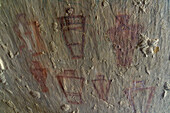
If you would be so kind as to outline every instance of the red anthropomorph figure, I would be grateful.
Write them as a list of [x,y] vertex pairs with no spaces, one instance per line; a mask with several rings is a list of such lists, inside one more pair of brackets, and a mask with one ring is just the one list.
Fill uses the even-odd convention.
[[48,92],[49,90],[47,86],[46,85],[47,74],[47,70],[48,69],[44,68],[43,67],[39,61],[32,61],[32,65],[30,69],[30,70],[32,74],[36,80],[40,85],[42,90],[42,92]]
[[39,25],[38,21],[33,21],[29,22],[27,19],[25,14],[20,14],[15,17],[17,17],[18,25],[17,23],[14,27],[14,30],[22,42],[22,45],[20,47],[20,53],[22,52],[23,48],[27,48],[29,52],[30,53],[32,54],[30,55],[36,56],[41,54],[45,51],[47,51],[47,49],[43,41],[43,40],[40,35],[40,31],[39,29],[40,25]]
[[40,35],[40,31],[39,29],[40,25],[39,25],[38,21],[28,21],[27,17],[26,19],[26,14],[20,14],[15,17],[17,17],[17,21],[18,23],[14,26],[14,30],[17,35],[22,42],[22,45],[20,47],[20,54],[23,50],[23,48],[26,48],[27,51],[25,51],[33,57],[30,57],[28,58],[32,60],[30,63],[30,67],[29,67],[32,74],[36,80],[40,85],[42,89],[43,92],[48,92],[48,89],[46,85],[47,73],[47,69],[42,66],[41,62],[34,59],[34,61],[33,58],[34,56],[34,58],[38,56],[43,54],[47,49],[44,42],[41,37]]
[[118,66],[129,67],[133,59],[132,59],[134,51],[135,48],[138,42],[138,35],[140,30],[142,30],[142,27],[140,25],[136,24],[129,24],[130,15],[119,15],[117,16],[116,17],[116,23],[115,27],[109,29],[108,32],[109,35],[114,47],[116,51],[116,55],[117,59],[116,61]]

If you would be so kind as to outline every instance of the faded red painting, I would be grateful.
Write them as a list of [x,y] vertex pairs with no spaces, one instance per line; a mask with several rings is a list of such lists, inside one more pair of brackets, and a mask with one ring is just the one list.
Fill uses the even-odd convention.
[[125,92],[126,95],[129,101],[129,104],[132,106],[134,113],[138,113],[140,111],[142,113],[148,113],[149,107],[151,106],[151,102],[156,88],[154,87],[145,87],[144,82],[142,81],[134,81],[133,83],[133,87],[131,88],[126,89]]
[[22,50],[24,48],[28,48],[28,49],[31,53],[32,49],[32,48],[34,45],[30,29],[28,25],[29,25],[29,23],[26,18],[26,16],[23,12],[23,14],[19,14],[16,16],[17,22],[18,23],[14,26],[14,30],[15,32],[22,42],[22,45],[20,47],[20,54]]
[[94,80],[92,80],[92,81],[94,88],[96,91],[100,99],[104,100],[105,101],[109,100],[108,99],[108,96],[110,88],[110,85],[112,80],[108,80],[104,79],[104,75],[98,75],[96,79]]
[[20,54],[24,48],[27,48],[30,53],[34,56],[40,55],[45,51],[47,50],[45,44],[44,45],[42,38],[41,40],[40,32],[40,28],[39,30],[40,25],[39,25],[38,21],[33,21],[29,22],[26,17],[26,14],[22,13],[24,14],[19,14],[16,16],[17,20],[17,24],[13,27],[15,32],[19,38],[21,40],[22,44],[20,47]]
[[34,77],[41,87],[43,93],[44,92],[48,92],[49,90],[47,86],[46,85],[47,73],[47,69],[43,67],[41,63],[38,61],[32,61],[32,66],[30,67],[30,71]]
[[75,70],[65,70],[64,72],[56,76],[57,79],[61,89],[62,89],[63,92],[68,102],[72,104],[79,104],[83,103],[82,95],[82,91],[84,84],[84,80],[86,80],[82,77],[76,77],[76,73]]
[[110,28],[108,31],[109,37],[110,35],[110,40],[112,41],[114,48],[116,52],[116,61],[118,66],[129,67],[131,64],[133,59],[133,55],[135,47],[137,46],[139,33],[142,29],[141,25],[137,24],[129,24],[130,15],[117,15],[116,18],[116,23],[115,27]]
[[33,53],[33,56],[37,56],[43,54],[43,52],[47,52],[47,49],[44,43],[42,37],[41,39],[40,30],[40,25],[38,21],[32,21],[30,24],[31,28],[33,33],[32,32],[34,39],[33,37],[34,41],[35,44],[33,45],[35,45],[34,48],[36,51],[37,52]]
[[[40,28],[39,30],[40,25],[39,25],[38,21],[33,21],[29,22],[26,17],[26,14],[22,13],[23,14],[19,14],[16,16],[17,20],[17,24],[13,27],[15,32],[21,41],[22,45],[19,47],[20,51],[21,54],[24,48],[26,51],[27,52],[31,54],[32,57],[29,59],[34,59],[32,58],[40,55],[47,50],[45,45],[42,40],[40,34]],[[42,92],[47,92],[49,91],[46,85],[47,73],[47,69],[43,67],[40,61],[34,60],[35,61],[31,61],[29,65],[30,65],[30,71],[31,73],[39,84],[41,86]]]

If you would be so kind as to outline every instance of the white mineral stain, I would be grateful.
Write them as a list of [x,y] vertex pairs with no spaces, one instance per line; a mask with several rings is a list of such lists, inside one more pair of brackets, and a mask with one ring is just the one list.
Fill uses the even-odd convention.
[[31,34],[33,42],[35,45],[36,46],[37,46],[36,43],[36,37],[34,33],[34,28],[35,27],[31,26]]
[[52,52],[57,52],[57,48],[54,41],[53,41],[51,42],[50,43],[50,47]]
[[54,69],[56,69],[55,59],[52,57],[50,58]]
[[98,109],[97,108],[97,105],[96,104],[91,108],[94,110]]
[[150,71],[147,66],[146,68],[145,66],[145,70],[148,75],[150,75]]
[[99,16],[97,14],[95,17],[96,20],[99,20]]
[[[4,44],[0,38],[0,45],[4,51],[8,54],[10,58],[14,58],[14,56],[13,52],[9,50],[8,45],[9,44]],[[0,62],[1,62],[1,61],[0,60]]]
[[146,10],[150,2],[150,0],[133,0],[133,4],[138,10],[139,12],[143,11],[142,12],[146,13]]
[[21,33],[21,35],[26,43],[29,51],[30,49],[32,52],[32,49],[33,51],[32,46],[28,38],[26,37],[24,29],[21,23],[19,23],[19,29]]
[[164,90],[162,96],[162,98],[165,98],[167,96],[167,92],[168,91]]
[[102,3],[103,8],[104,7],[109,6],[109,2],[106,0],[104,0]]
[[58,32],[58,26],[57,22],[54,22],[53,26],[53,30],[56,32]]
[[41,97],[41,96],[40,92],[32,90],[33,89],[29,89],[31,88],[26,84],[25,86],[29,92],[30,95],[34,98],[40,99]]
[[0,44],[3,50],[6,52],[8,51],[8,49],[7,45],[3,43],[1,39],[0,40]]
[[70,109],[70,105],[66,104],[65,104],[61,106],[61,109],[64,111],[68,111]]
[[13,95],[13,92],[11,90],[7,89],[5,89],[5,91],[12,95]]
[[10,100],[6,101],[8,100],[3,99],[2,102],[6,103],[9,107],[13,109],[15,113],[19,113],[18,110],[13,102]]
[[79,113],[79,109],[77,107],[77,110],[70,112],[73,113]]
[[16,79],[15,80],[21,83],[23,81],[18,77],[16,75]]
[[14,58],[14,53],[13,55],[12,51],[8,51],[8,54],[10,58]]
[[71,7],[67,9],[67,14],[70,15],[74,13],[74,9]]
[[96,76],[98,73],[98,72],[96,68],[95,68],[94,72]]
[[34,91],[32,90],[28,93],[34,98],[38,98],[39,100],[41,96],[39,92],[38,91]]
[[19,54],[19,52],[16,52],[14,56],[16,56],[16,58]]
[[5,70],[4,62],[3,61],[0,56],[0,70]]
[[2,69],[0,72],[0,83],[2,83],[6,85],[7,85],[5,75],[4,76]]
[[152,55],[154,55],[155,51],[154,53],[155,49],[155,48],[159,48],[157,47],[159,40],[160,39],[151,39],[146,36],[142,34],[139,36],[141,37],[140,40],[139,45],[138,45],[142,52],[145,56],[145,57],[149,57],[147,56],[151,54]]
[[31,108],[27,106],[27,109],[29,113],[33,113],[32,109]]
[[165,82],[164,87],[165,90],[170,90],[170,84],[167,82]]

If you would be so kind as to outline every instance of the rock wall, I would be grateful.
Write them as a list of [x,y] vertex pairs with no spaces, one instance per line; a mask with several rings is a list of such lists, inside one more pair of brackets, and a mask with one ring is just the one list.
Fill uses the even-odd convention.
[[170,72],[169,68],[170,64],[170,0],[0,0],[0,78],[0,113],[168,113],[170,110],[170,97],[169,93],[170,87]]

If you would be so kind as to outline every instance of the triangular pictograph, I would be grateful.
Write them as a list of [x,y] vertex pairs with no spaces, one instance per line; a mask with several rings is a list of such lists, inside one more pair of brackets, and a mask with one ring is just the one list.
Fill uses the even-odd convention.
[[84,84],[84,80],[86,80],[82,77],[76,77],[76,73],[75,70],[64,70],[64,72],[59,74],[59,75],[56,76],[57,79],[60,87],[62,90],[68,102],[72,104],[79,104],[83,103],[82,95],[82,91]]
[[[131,88],[127,88],[125,91],[125,93],[127,97],[129,100],[130,105],[133,107],[133,112],[136,113],[138,112],[136,111],[140,111],[142,113],[148,113],[148,112],[151,102],[152,99],[155,91],[155,87],[146,87],[144,86],[144,82],[142,81],[136,81],[134,82],[133,83],[133,87]],[[146,100],[142,99],[142,102],[139,102],[139,98],[134,98],[137,97],[137,96],[141,98],[144,97],[145,97]],[[144,94],[141,96],[139,96],[139,94]],[[138,102],[139,104],[136,103]],[[149,95],[146,95],[147,94]],[[138,101],[135,101],[136,100]]]
[[92,80],[93,85],[96,91],[99,96],[99,98],[105,101],[107,101],[108,97],[108,94],[110,89],[110,85],[112,80],[108,80],[104,79],[104,75],[98,75],[96,79],[94,80]]
[[[67,16],[63,16],[58,18],[58,19],[60,23],[62,32],[63,32],[63,37],[65,41],[65,43],[71,54],[72,59],[80,59],[84,57],[84,53],[85,39],[85,17],[82,15],[78,15],[70,14]],[[69,8],[66,10],[73,10],[74,13],[74,8]]]
[[116,16],[116,25],[108,30],[108,35],[110,36],[110,40],[112,41],[114,49],[116,53],[116,61],[118,66],[127,67],[131,66],[131,64],[133,60],[133,56],[135,48],[138,42],[138,37],[141,30],[142,32],[143,27],[139,24],[129,24],[130,19],[130,15],[122,14]]

